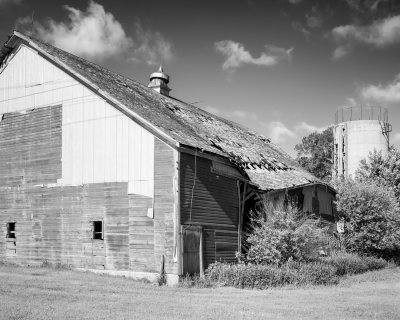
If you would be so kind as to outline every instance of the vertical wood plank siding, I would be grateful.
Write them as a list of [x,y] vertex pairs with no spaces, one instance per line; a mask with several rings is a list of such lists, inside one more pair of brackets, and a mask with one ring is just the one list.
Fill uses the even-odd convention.
[[204,237],[204,250],[203,255],[206,267],[211,263],[219,260],[230,261],[234,260],[238,245],[237,246],[238,206],[238,196],[237,183],[236,179],[225,177],[212,172],[212,160],[181,153],[180,168],[180,174],[181,224],[192,225],[202,225]]

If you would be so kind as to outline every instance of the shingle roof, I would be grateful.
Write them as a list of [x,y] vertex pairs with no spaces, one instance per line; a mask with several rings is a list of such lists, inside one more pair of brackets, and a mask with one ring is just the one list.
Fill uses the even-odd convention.
[[[197,107],[170,97],[164,96],[142,84],[81,58],[36,39],[14,32],[14,37],[27,41],[36,48],[50,55],[55,62],[65,65],[70,69],[104,92],[163,132],[167,136],[182,145],[225,157],[245,171],[251,181],[263,190],[279,189],[319,181],[316,177],[303,169],[286,153],[267,138],[245,127],[207,112]],[[0,64],[6,54],[0,56]],[[2,47],[7,48],[10,41]]]

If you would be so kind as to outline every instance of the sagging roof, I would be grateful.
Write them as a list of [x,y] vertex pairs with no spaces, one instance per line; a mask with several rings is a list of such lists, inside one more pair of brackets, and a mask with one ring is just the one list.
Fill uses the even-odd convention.
[[154,128],[154,133],[168,138],[179,146],[192,148],[226,158],[244,171],[250,180],[262,190],[273,190],[320,181],[316,177],[300,167],[289,155],[267,138],[245,127],[207,112],[197,107],[170,97],[162,95],[142,84],[48,44],[15,31],[13,35],[4,45],[0,53],[0,65],[9,53],[11,48],[16,47],[21,41],[32,47],[49,58],[60,67],[69,72],[100,94],[104,94],[131,111],[139,118],[150,124],[150,129]]

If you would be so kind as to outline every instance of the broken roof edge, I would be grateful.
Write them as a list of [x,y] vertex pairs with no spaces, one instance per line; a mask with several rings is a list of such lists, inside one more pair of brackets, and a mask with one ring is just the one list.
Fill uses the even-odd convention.
[[240,164],[234,162],[231,158],[224,155],[220,155],[212,152],[191,146],[187,145],[181,145],[178,151],[188,154],[192,155],[196,155],[214,161],[222,162],[222,163],[233,166],[237,169],[242,176],[239,180],[255,187],[261,191],[260,187],[256,182],[251,181],[246,172],[241,168]]
[[[80,82],[90,89],[95,92],[111,105],[121,111],[146,129],[154,135],[175,149],[179,148],[180,143],[152,124],[147,120],[139,116],[139,115],[97,86],[83,76],[55,57],[48,53],[37,45],[32,38],[26,36],[19,32],[14,30],[12,35],[3,46],[8,47],[8,44],[16,37],[25,42],[25,44],[40,53],[49,61],[50,61],[59,67],[65,72],[76,80]],[[9,55],[12,51],[10,51],[4,56],[0,58],[0,64],[2,63],[5,57]],[[14,50],[16,45],[18,45],[18,41],[12,45],[12,50]]]
[[277,189],[265,190],[266,193],[273,192],[277,192],[290,190],[294,189],[307,187],[316,185],[323,186],[324,186],[329,189],[334,193],[336,194],[337,192],[335,188],[328,183],[325,182],[321,180],[320,181],[316,181],[303,184],[299,185],[290,186],[290,187],[281,188]]

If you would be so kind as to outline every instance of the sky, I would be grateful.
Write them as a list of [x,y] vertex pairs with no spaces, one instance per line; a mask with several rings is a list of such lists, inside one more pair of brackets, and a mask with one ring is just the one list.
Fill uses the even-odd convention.
[[400,0],[221,0],[217,1],[159,0],[98,0],[94,1],[68,0],[0,0],[0,41],[4,42],[14,29],[35,36],[60,48],[97,63],[130,78],[147,85],[151,74],[162,64],[165,71],[170,77],[171,96],[195,105],[219,116],[232,120],[267,136],[291,155],[295,156],[294,146],[311,132],[323,130],[334,123],[334,113],[339,108],[364,105],[387,107],[393,130],[390,134],[390,143],[400,148]]

